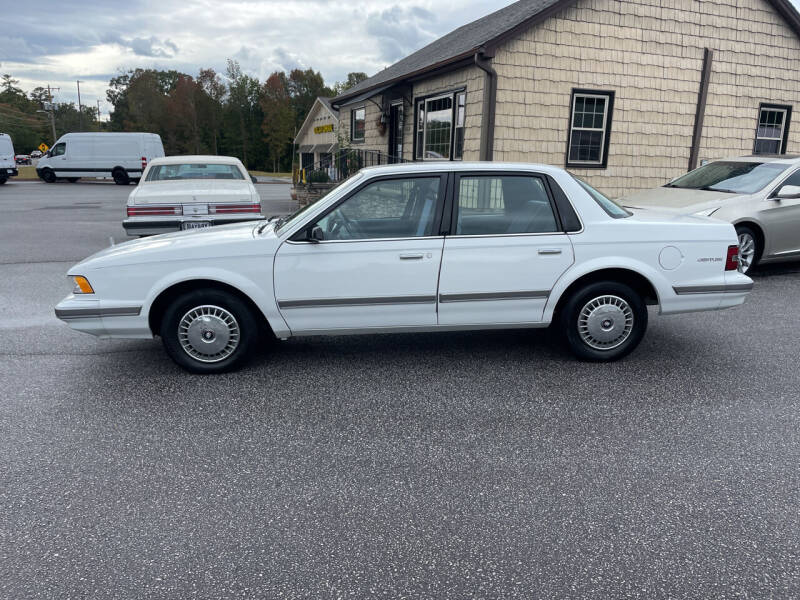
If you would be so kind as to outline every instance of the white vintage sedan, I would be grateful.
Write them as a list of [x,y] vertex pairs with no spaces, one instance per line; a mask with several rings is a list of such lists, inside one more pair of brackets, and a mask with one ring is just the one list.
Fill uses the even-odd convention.
[[127,218],[122,222],[127,234],[131,236],[146,236],[182,230],[204,228],[214,225],[235,223],[262,218],[260,198],[252,179],[241,162],[236,157],[214,156],[173,156],[153,159],[147,166],[137,187],[130,193],[127,204]]
[[285,218],[169,234],[124,243],[101,251],[68,270],[76,289],[56,306],[56,315],[75,329],[101,337],[132,338],[161,337],[169,355],[187,371],[215,374],[242,364],[263,333],[283,339],[304,335],[541,327],[556,323],[572,351],[583,360],[616,360],[633,350],[644,336],[648,320],[647,305],[656,305],[661,314],[729,308],[742,303],[753,284],[738,268],[737,236],[732,225],[700,216],[681,216],[646,210],[625,210],[561,168],[527,164],[479,163],[429,163],[364,169],[319,201]]

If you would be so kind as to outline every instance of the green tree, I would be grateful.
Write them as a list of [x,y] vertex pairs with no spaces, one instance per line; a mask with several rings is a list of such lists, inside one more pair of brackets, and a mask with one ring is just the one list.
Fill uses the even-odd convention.
[[346,80],[342,82],[336,82],[332,88],[333,94],[337,96],[340,95],[349,89],[360,83],[368,78],[367,74],[363,72],[350,72],[347,76]]
[[294,115],[292,111],[291,100],[288,91],[285,73],[280,72],[274,72],[269,77],[262,88],[261,105],[263,112],[263,119],[261,127],[264,134],[264,140],[267,145],[268,157],[272,164],[272,170],[277,171],[282,159],[286,154],[287,148],[290,144],[293,136]]

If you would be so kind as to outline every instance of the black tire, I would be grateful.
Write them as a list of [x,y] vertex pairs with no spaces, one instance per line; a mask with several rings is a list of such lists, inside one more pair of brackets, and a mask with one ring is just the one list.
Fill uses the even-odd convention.
[[56,179],[55,173],[49,168],[43,170],[41,174],[41,178],[44,182],[49,183],[55,183]]
[[130,181],[130,178],[125,170],[120,168],[114,170],[112,174],[114,182],[118,185],[129,185]]
[[[736,231],[740,249],[740,260],[742,263],[742,272],[746,274],[750,272],[752,268],[757,265],[762,255],[763,249],[763,245],[760,238],[751,227],[744,225],[736,226]],[[749,240],[752,240],[752,257],[745,261],[741,260],[750,250],[745,250]]]
[[[602,281],[587,285],[573,293],[567,300],[560,313],[561,327],[570,350],[574,355],[583,360],[602,362],[617,360],[625,356],[635,349],[641,341],[647,328],[648,316],[646,305],[640,295],[627,285],[612,281]],[[628,327],[627,323],[628,315],[632,319]],[[598,334],[596,338],[592,337],[592,333]]]
[[8,180],[8,178],[6,177],[2,178],[0,178],[0,185],[1,185],[5,184]]
[[76,183],[81,178],[77,177],[71,177],[66,180],[70,183]]
[[[189,292],[175,299],[167,308],[162,318],[160,332],[166,352],[180,366],[191,373],[202,374],[213,374],[232,371],[244,364],[259,333],[259,324],[248,305],[235,295],[220,290],[206,289]],[[179,330],[182,321],[189,326],[182,342]],[[232,333],[238,329],[238,342],[233,348],[229,348],[233,338]],[[199,319],[200,312],[210,320],[204,322]],[[225,320],[232,316],[235,329]],[[201,354],[221,349],[219,353]],[[189,315],[194,310],[201,311],[195,315]],[[208,344],[207,348],[199,344]]]

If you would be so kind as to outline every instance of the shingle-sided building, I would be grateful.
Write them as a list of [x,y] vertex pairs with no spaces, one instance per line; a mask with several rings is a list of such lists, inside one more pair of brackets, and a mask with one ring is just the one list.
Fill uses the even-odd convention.
[[349,133],[349,145],[409,160],[491,160],[537,162],[564,166],[614,197],[661,184],[707,159],[756,153],[800,152],[800,124],[792,124],[793,109],[800,103],[800,16],[788,0],[522,0],[456,30],[353,87],[332,102],[340,111],[340,131]]
[[296,136],[294,142],[298,153],[297,157],[300,168],[305,169],[315,168],[322,169],[329,167],[332,161],[332,156],[338,149],[337,135],[339,124],[339,113],[331,106],[329,98],[317,97]]

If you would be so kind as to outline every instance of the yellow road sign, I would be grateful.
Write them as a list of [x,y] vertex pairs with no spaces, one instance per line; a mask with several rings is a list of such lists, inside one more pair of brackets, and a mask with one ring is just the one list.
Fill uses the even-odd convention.
[[47,152],[49,149],[49,147],[44,143],[43,143],[38,146],[38,149],[43,152]]

